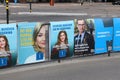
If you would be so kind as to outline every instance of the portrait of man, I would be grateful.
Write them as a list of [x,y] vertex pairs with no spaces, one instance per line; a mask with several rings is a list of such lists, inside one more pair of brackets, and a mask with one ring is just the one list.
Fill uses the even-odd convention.
[[95,48],[94,47],[94,40],[92,35],[87,32],[86,28],[86,24],[85,20],[81,19],[79,20],[78,21],[77,19],[76,24],[78,31],[75,35],[74,38],[74,52],[75,56],[77,54],[90,54],[91,53],[91,49]]

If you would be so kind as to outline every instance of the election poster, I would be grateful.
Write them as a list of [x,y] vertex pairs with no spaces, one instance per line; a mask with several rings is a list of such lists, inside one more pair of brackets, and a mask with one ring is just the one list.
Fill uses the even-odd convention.
[[78,56],[83,55],[81,56],[85,55],[89,55],[90,54],[91,55],[92,54],[93,56],[94,52],[94,43],[95,45],[94,36],[95,32],[94,29],[95,31],[94,26],[94,19],[75,19],[74,35],[74,55],[80,55]]
[[72,20],[68,20],[70,21],[62,21],[50,22],[50,26],[49,37],[49,48],[50,48],[49,52],[51,56],[51,59],[54,59],[65,58],[73,56],[74,39],[74,21]]
[[95,31],[95,54],[99,54],[109,52],[107,51],[112,51],[113,36],[113,19],[111,18],[96,18],[94,19]]
[[113,18],[114,25],[114,29],[113,32],[114,30],[113,41],[113,51],[120,51],[120,18]]
[[17,64],[17,30],[16,23],[13,23],[9,24],[0,24],[0,67],[8,67],[13,66]]
[[46,40],[46,29],[48,26],[47,24],[38,22],[27,22],[25,23],[18,23],[18,62],[19,66],[21,64],[27,64],[31,63],[42,62],[46,60],[47,59],[47,55],[48,55],[45,48],[46,48],[46,43],[47,45]]

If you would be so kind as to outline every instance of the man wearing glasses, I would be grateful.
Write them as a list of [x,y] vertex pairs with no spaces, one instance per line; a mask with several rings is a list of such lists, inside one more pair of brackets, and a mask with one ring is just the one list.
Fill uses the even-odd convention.
[[82,18],[81,20],[77,20],[77,27],[79,32],[74,36],[74,54],[77,55],[83,54],[81,55],[87,54],[87,55],[91,53],[91,49],[93,48],[94,44],[94,40],[92,36],[93,35],[91,35],[85,30],[86,26],[86,24],[84,20]]

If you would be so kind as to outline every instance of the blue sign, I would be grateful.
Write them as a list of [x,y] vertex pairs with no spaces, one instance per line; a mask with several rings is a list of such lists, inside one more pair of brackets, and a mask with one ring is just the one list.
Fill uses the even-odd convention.
[[59,58],[60,58],[66,57],[66,50],[65,49],[63,50],[59,50]]
[[94,26],[95,24],[95,54],[98,54],[107,52],[109,47],[111,47],[113,46],[109,44],[112,44],[113,28],[113,23],[111,18],[109,19],[95,19],[94,22],[95,20]]
[[114,24],[114,31],[113,44],[113,51],[120,51],[120,18],[113,18]]
[[42,60],[44,55],[43,54],[42,52],[38,52],[36,55],[36,60]]
[[7,64],[7,58],[3,57],[5,58],[0,58],[0,66],[6,66]]

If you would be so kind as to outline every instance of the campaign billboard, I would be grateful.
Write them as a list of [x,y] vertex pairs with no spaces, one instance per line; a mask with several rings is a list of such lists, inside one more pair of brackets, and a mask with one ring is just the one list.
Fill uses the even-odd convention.
[[120,18],[113,18],[114,25],[114,29],[113,32],[114,30],[113,41],[113,51],[120,51]]
[[74,55],[87,55],[92,54],[93,56],[94,52],[94,43],[95,45],[94,38],[94,19],[75,19],[74,35]]
[[17,30],[16,23],[13,23],[9,24],[0,24],[0,66],[2,66],[5,67],[3,66],[7,67],[11,66],[16,65],[17,61]]
[[109,52],[107,51],[112,50],[112,44],[113,40],[112,42],[113,38],[113,19],[111,18],[96,18],[94,19],[95,33],[95,54],[99,54]]
[[31,63],[42,62],[46,60],[47,52],[45,51],[46,45],[47,44],[46,41],[46,36],[45,38],[46,34],[46,27],[47,27],[49,26],[43,23],[37,22],[27,22],[25,23],[18,23],[18,64],[27,64]]
[[65,58],[73,56],[73,52],[74,40],[74,21],[72,20],[68,20],[70,21],[62,21],[50,22],[50,26],[49,37],[49,45],[50,49],[49,53],[51,54],[51,59]]

